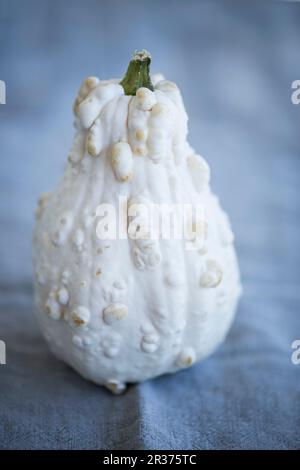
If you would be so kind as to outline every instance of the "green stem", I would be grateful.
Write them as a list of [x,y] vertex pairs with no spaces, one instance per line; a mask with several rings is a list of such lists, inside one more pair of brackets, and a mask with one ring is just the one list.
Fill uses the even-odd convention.
[[145,87],[153,91],[153,87],[150,76],[150,70],[151,56],[147,51],[143,50],[135,52],[128,66],[127,72],[124,77],[120,83],[123,87],[126,95],[135,95],[137,90],[142,87]]

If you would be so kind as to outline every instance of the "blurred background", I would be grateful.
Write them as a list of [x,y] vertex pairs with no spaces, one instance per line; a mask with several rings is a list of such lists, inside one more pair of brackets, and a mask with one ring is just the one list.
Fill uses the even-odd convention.
[[[244,290],[239,313],[225,345],[210,359],[184,377],[195,382],[199,393],[195,422],[191,425],[188,413],[183,424],[183,436],[170,434],[171,417],[165,431],[160,425],[158,442],[132,431],[131,441],[123,437],[122,446],[140,447],[154,445],[164,448],[217,448],[266,447],[295,448],[300,446],[300,367],[290,362],[292,340],[300,339],[300,252],[299,248],[300,210],[299,184],[300,166],[300,107],[291,103],[291,83],[300,77],[299,61],[300,39],[300,2],[208,0],[112,0],[108,1],[84,0],[61,1],[55,0],[0,0],[0,79],[5,80],[7,89],[6,105],[0,105],[0,184],[2,195],[0,202],[0,338],[7,340],[9,360],[5,370],[0,368],[0,384],[12,413],[2,412],[2,423],[10,424],[10,434],[4,433],[1,442],[6,447],[71,446],[67,431],[58,438],[54,432],[50,441],[43,440],[40,414],[29,424],[27,437],[16,432],[16,422],[26,417],[33,405],[29,393],[22,409],[18,408],[20,389],[36,389],[36,380],[50,365],[52,372],[63,366],[50,356],[33,319],[32,295],[31,240],[36,202],[40,193],[55,187],[72,143],[73,130],[72,105],[82,79],[94,74],[103,79],[123,76],[132,52],[145,47],[152,55],[152,72],[161,72],[180,87],[189,118],[189,142],[206,159],[212,170],[212,186],[230,216],[235,234]],[[71,378],[69,369],[60,369],[68,382],[64,384],[74,401],[79,400],[80,379]],[[101,445],[117,447],[121,442],[113,428]],[[156,392],[164,401],[167,379],[176,382],[176,378],[156,380]],[[209,438],[199,431],[205,412],[209,413]],[[141,417],[151,430],[152,422],[142,407]],[[33,438],[30,431],[38,422],[41,436]],[[177,406],[182,385],[178,385],[178,395],[173,396],[170,406]],[[197,379],[207,373],[209,378],[206,386]],[[66,412],[67,429],[74,422]],[[21,382],[11,383],[16,374],[22,377]],[[81,445],[75,436],[72,442],[75,447]],[[40,389],[39,397],[47,393],[47,389]],[[146,393],[153,384],[140,389]]]

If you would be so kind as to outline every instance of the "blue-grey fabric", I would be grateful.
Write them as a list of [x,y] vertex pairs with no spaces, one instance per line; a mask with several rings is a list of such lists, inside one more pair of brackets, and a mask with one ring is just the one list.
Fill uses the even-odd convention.
[[[291,103],[291,82],[299,78],[300,4],[296,2],[180,1],[92,1],[0,0],[0,78],[7,84],[7,104],[0,107],[0,337],[7,344],[7,365],[0,365],[0,448],[12,449],[300,449],[300,366],[291,363],[292,342],[300,337],[300,252],[299,248],[300,214],[299,182],[300,168],[300,107]],[[209,162],[212,172],[212,186],[230,215],[235,233],[244,291],[236,319],[225,342],[210,358],[188,370],[131,387],[123,396],[115,397],[100,387],[86,381],[52,356],[38,329],[33,313],[31,251],[33,212],[38,194],[56,185],[72,139],[72,102],[83,77],[96,74],[103,78],[123,75],[131,51],[143,47],[152,51],[154,71],[160,71],[180,85],[189,117],[190,142]]]

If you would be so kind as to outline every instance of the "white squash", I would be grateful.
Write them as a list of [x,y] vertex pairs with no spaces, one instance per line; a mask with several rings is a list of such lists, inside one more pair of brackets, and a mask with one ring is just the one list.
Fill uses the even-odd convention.
[[[209,187],[210,170],[205,160],[194,152],[187,142],[187,115],[177,86],[158,75],[153,77],[154,87],[149,76],[150,56],[143,51],[134,55],[123,81],[114,80],[102,81],[92,76],[83,82],[74,106],[77,131],[62,180],[56,190],[43,196],[39,201],[34,239],[35,294],[37,315],[43,332],[54,354],[69,364],[85,377],[117,393],[123,392],[127,383],[140,381],[187,367],[210,354],[223,339],[232,322],[240,292],[239,274],[229,221]],[[185,239],[155,240],[148,232],[142,240],[133,238],[100,240],[95,229],[98,223],[97,208],[101,203],[112,204],[117,210],[120,196],[128,203],[120,210],[127,211],[128,220],[135,220],[130,211],[134,203],[153,204],[179,204],[202,205],[204,209],[202,220],[193,220],[193,226],[197,226],[194,238],[189,242],[194,249],[188,251]]]

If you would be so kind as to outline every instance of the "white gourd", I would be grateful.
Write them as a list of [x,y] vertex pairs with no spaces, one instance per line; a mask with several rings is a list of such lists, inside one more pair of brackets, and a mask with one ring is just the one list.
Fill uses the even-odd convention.
[[[136,382],[187,367],[210,354],[223,339],[231,324],[241,289],[232,233],[227,216],[209,186],[210,170],[206,161],[195,153],[187,142],[187,118],[180,92],[174,83],[164,80],[161,75],[153,76],[154,88],[148,75],[150,59],[146,51],[134,55],[125,78],[120,84],[117,80],[102,81],[92,76],[83,82],[74,106],[77,131],[62,180],[54,191],[43,195],[39,200],[34,238],[35,295],[37,315],[43,332],[54,354],[77,370],[82,376],[106,387],[115,393],[124,392],[127,383]],[[186,240],[160,240],[147,236],[143,239],[130,239],[100,240],[96,233],[97,207],[104,202],[118,208],[120,195],[127,203],[124,207],[130,221],[132,204],[201,204],[204,208],[203,220],[198,221],[193,250],[186,250]],[[136,82],[131,93],[125,93],[130,84],[130,67],[140,67],[143,83]]]

